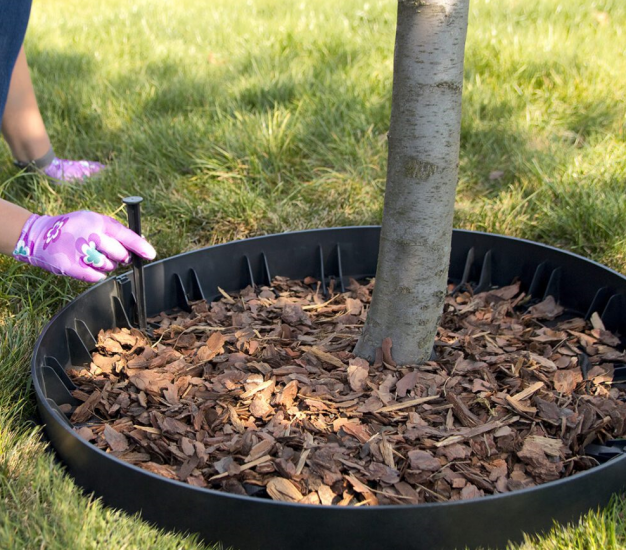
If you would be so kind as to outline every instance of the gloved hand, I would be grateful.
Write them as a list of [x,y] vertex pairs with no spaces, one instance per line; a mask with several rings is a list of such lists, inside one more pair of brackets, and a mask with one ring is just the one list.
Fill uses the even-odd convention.
[[67,183],[80,183],[104,170],[106,166],[95,161],[81,160],[59,159],[55,154],[52,146],[46,154],[39,158],[29,161],[21,161],[15,160],[14,164],[18,167],[32,173],[36,173],[44,175],[54,183],[60,185]]
[[97,282],[106,278],[105,273],[116,268],[118,263],[129,263],[131,251],[146,259],[153,259],[156,255],[154,248],[144,239],[125,226],[110,217],[89,211],[79,211],[57,216],[41,216],[34,214],[29,217],[23,228],[13,254],[16,259],[42,268],[55,274],[64,275],[88,282]]

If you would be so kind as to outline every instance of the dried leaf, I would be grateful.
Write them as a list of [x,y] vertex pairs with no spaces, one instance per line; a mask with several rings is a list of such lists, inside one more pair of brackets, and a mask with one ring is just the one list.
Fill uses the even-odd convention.
[[298,490],[294,484],[288,480],[280,477],[275,477],[269,481],[266,487],[267,492],[272,499],[275,500],[289,502],[299,502],[303,497],[302,493]]
[[304,346],[299,348],[312,354],[316,357],[324,362],[337,368],[345,369],[345,364],[335,356],[320,349],[316,347]]
[[99,390],[95,390],[88,398],[85,402],[78,406],[72,415],[70,419],[72,423],[77,424],[87,421],[93,414],[94,409],[100,400],[101,396],[101,392]]
[[391,351],[392,347],[392,342],[391,338],[384,338],[381,344],[382,351],[383,355],[383,361],[388,365],[393,367],[397,366],[396,362],[393,359]]
[[248,456],[244,460],[245,463],[250,462],[259,458],[269,453],[273,446],[274,446],[274,442],[270,440],[264,440],[253,446]]
[[104,428],[103,434],[105,439],[112,451],[121,452],[125,451],[129,448],[129,444],[127,438],[121,433],[116,430],[110,425],[106,424]]
[[565,370],[560,370],[554,373],[554,388],[559,392],[567,395],[572,393],[575,389],[577,384],[582,381],[582,375],[578,369],[569,369]]
[[590,321],[594,329],[602,331],[606,331],[606,329],[598,313],[594,312],[591,316]]
[[256,395],[249,407],[250,413],[254,416],[258,418],[264,418],[274,412],[274,410],[264,397],[265,396],[260,395]]
[[410,466],[412,470],[426,471],[431,472],[439,470],[441,467],[440,461],[429,452],[421,450],[413,450],[408,452],[408,457],[410,462]]
[[351,389],[357,392],[361,392],[366,388],[366,384],[369,374],[369,364],[364,360],[360,358],[355,358],[349,360],[348,377]]
[[214,332],[209,338],[207,342],[203,347],[199,348],[197,353],[197,357],[200,362],[205,362],[209,361],[219,354],[223,352],[224,337],[222,333]]
[[557,304],[553,296],[549,296],[541,302],[529,308],[529,312],[532,318],[552,320],[554,319],[563,313],[564,309],[563,307]]
[[367,427],[357,422],[347,422],[340,427],[345,431],[345,432],[355,437],[362,443],[367,442],[372,436]]
[[405,397],[409,391],[413,389],[417,383],[419,376],[419,371],[416,369],[411,371],[400,379],[396,384],[396,392],[399,397]]

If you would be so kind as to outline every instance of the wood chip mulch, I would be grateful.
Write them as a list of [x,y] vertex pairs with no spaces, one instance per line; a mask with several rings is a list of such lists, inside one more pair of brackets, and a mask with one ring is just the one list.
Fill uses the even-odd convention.
[[589,321],[567,317],[551,297],[533,306],[517,284],[476,295],[469,290],[448,296],[436,344],[437,359],[416,368],[399,366],[393,361],[392,342],[386,339],[373,365],[351,354],[365,318],[374,283],[352,281],[344,294],[332,290],[324,297],[316,280],[292,281],[277,276],[270,287],[246,288],[237,296],[224,295],[218,302],[195,302],[192,312],[164,313],[151,320],[159,325],[151,342],[135,329],[116,329],[100,332],[90,368],[68,372],[78,389],[72,393],[82,404],[74,408],[65,407],[78,434],[112,455],[151,472],[200,487],[291,502],[331,505],[411,504],[466,499],[524,488],[575,474],[598,464],[582,450],[588,443],[622,437],[626,431],[625,391],[613,380],[615,365],[626,361],[619,339],[604,328],[597,314]]

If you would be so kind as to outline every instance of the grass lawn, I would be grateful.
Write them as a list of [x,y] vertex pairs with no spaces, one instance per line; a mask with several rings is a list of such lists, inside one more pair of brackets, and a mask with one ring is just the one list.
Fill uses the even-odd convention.
[[[0,146],[0,196],[38,212],[56,214],[86,207],[124,219],[120,198],[135,193],[145,196],[143,229],[162,257],[237,238],[296,229],[380,223],[384,188],[395,18],[394,0],[211,0],[150,0],[90,2],[75,0],[35,1],[26,46],[42,111],[58,156],[106,161],[111,166],[105,175],[81,187],[53,187],[40,178],[16,173],[6,146]],[[466,59],[460,175],[454,226],[528,238],[574,251],[626,273],[626,2],[619,0],[472,0]],[[84,496],[45,450],[36,428],[26,420],[35,408],[29,378],[29,356],[39,331],[55,312],[87,286],[0,258],[0,549],[204,549],[194,538],[163,533]],[[605,550],[626,548],[625,501],[619,502],[575,526],[514,548],[552,550]]]

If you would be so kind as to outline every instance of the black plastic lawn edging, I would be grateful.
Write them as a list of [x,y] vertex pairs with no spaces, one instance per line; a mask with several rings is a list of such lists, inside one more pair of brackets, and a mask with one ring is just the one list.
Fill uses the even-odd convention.
[[[318,550],[322,549],[397,550],[427,550],[506,546],[507,541],[520,541],[523,533],[533,534],[548,531],[555,521],[565,523],[577,520],[583,512],[607,505],[612,495],[626,488],[626,462],[620,442],[595,447],[603,464],[573,476],[517,492],[488,496],[472,500],[417,505],[365,507],[336,507],[285,503],[203,489],[153,474],[109,455],[76,435],[59,405],[80,403],[69,393],[74,387],[64,369],[89,364],[99,330],[134,325],[134,294],[128,274],[98,284],[76,298],[50,321],[37,341],[32,362],[32,373],[39,409],[50,442],[79,486],[103,498],[106,504],[132,513],[140,512],[145,520],[175,531],[199,533],[206,542],[220,541],[239,550]],[[144,269],[148,316],[179,308],[188,309],[190,300],[219,298],[218,286],[233,293],[251,284],[267,284],[276,275],[299,279],[312,275],[328,283],[334,277],[337,288],[347,287],[349,277],[359,279],[375,275],[380,227],[350,227],[270,235],[214,246],[154,262]],[[589,316],[597,310],[608,330],[626,336],[626,278],[600,264],[554,248],[527,241],[483,233],[454,230],[449,276],[452,283],[470,282],[479,291],[521,280],[522,289],[538,301],[551,294],[566,310],[567,315]]]

